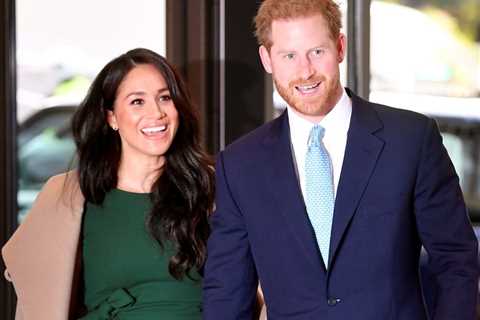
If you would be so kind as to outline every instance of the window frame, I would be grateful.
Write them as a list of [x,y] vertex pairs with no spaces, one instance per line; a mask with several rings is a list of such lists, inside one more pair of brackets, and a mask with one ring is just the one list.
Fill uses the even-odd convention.
[[[0,244],[3,245],[7,241],[17,226],[17,222],[16,215],[17,211],[16,152],[16,134],[17,130],[16,113],[16,40],[15,17],[15,0],[0,0],[1,9],[0,14],[0,117],[0,136],[2,140],[0,143]],[[16,301],[12,285],[3,278],[0,282],[0,318],[7,319],[13,319],[14,315]],[[3,272],[5,268],[2,259],[0,264],[2,268],[0,277],[3,277]]]

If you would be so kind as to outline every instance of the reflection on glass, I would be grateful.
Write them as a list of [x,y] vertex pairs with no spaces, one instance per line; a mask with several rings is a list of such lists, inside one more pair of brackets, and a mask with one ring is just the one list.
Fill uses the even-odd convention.
[[480,222],[480,177],[478,160],[480,151],[480,3],[476,0],[444,1],[440,0],[387,0],[371,2],[371,89],[370,100],[400,108],[409,109],[429,115],[436,119],[442,132],[445,145],[460,177],[461,185],[467,201],[472,219]]
[[45,0],[41,1],[27,0],[17,0],[17,72],[18,76],[17,93],[17,118],[19,127],[18,140],[18,190],[19,221],[20,223],[45,181],[51,176],[65,171],[74,166],[73,159],[75,148],[70,131],[70,119],[76,107],[83,98],[93,78],[106,62],[128,50],[137,47],[147,47],[165,56],[165,11],[166,1],[132,0],[118,2],[113,0],[95,1],[91,0],[77,1]]

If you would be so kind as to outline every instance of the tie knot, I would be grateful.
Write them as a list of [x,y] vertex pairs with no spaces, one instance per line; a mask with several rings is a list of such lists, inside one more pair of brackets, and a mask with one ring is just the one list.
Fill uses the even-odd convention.
[[308,144],[310,146],[320,146],[320,145],[325,133],[325,129],[321,126],[320,125],[316,125],[311,129]]

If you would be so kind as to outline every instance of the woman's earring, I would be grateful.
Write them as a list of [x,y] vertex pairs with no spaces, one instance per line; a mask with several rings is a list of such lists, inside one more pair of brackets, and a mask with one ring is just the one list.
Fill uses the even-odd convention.
[[118,127],[116,126],[112,126],[112,128],[114,131],[118,131]]

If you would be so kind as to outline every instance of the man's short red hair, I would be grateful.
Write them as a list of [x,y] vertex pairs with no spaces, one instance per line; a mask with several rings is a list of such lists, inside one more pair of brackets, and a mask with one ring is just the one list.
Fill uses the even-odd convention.
[[338,39],[342,25],[340,8],[336,2],[332,0],[264,0],[260,6],[254,21],[255,25],[255,33],[258,43],[265,46],[268,50],[272,45],[271,34],[272,22],[275,20],[286,20],[304,17],[309,17],[320,14],[325,20],[329,29],[332,40]]

